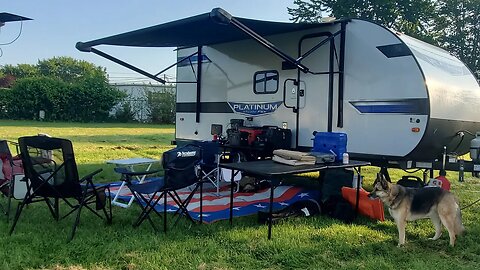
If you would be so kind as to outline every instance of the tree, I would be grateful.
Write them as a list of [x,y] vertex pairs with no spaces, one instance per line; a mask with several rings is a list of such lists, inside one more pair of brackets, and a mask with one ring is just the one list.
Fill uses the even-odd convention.
[[288,8],[288,12],[292,16],[291,20],[297,22],[312,22],[319,21],[322,17],[329,16],[339,18],[360,18],[369,20],[400,31],[428,42],[433,42],[433,36],[431,35],[430,26],[435,17],[434,4],[434,0],[406,0],[402,1],[390,0],[366,0],[364,1],[356,0],[294,0],[295,8]]
[[0,75],[0,88],[9,88],[13,85],[15,81],[15,77],[9,74],[7,75]]
[[442,0],[437,3],[438,20],[436,20],[435,29],[439,34],[438,42],[446,49],[461,59],[476,75],[480,79],[480,0]]
[[175,108],[176,104],[175,97],[175,93],[173,88],[166,88],[162,91],[158,92],[150,91],[146,91],[149,118],[152,123],[160,123],[169,124],[175,122]]
[[36,119],[40,110],[46,111],[46,120],[77,121],[89,122],[94,121],[103,121],[107,120],[112,107],[125,97],[124,93],[109,85],[105,69],[84,61],[77,60],[69,57],[58,57],[39,61],[37,65],[22,64],[17,66],[6,65],[0,69],[0,74],[7,76],[12,76],[16,78],[14,83],[10,85],[10,89],[3,89],[0,98],[4,105],[0,107],[0,116],[16,119]]
[[73,83],[86,78],[102,78],[106,82],[108,82],[108,77],[107,77],[105,68],[98,66],[93,65],[93,64],[86,61],[78,60],[68,57],[54,57],[54,58],[43,60],[38,61],[37,68],[39,74],[43,76],[52,77],[60,79],[65,82],[69,83]]
[[3,76],[1,77],[5,77],[10,76],[14,78],[15,79],[36,77],[39,76],[39,72],[37,67],[35,65],[27,64],[18,64],[17,66],[9,65],[8,64],[1,67],[0,68],[0,72]]
[[360,18],[370,20],[432,44],[442,47],[454,54],[468,66],[479,79],[480,75],[480,0],[407,0],[403,1],[381,0],[294,0],[295,8],[288,8],[288,12],[292,16],[291,20],[297,22],[311,22],[318,21],[325,16],[331,16],[339,18]]

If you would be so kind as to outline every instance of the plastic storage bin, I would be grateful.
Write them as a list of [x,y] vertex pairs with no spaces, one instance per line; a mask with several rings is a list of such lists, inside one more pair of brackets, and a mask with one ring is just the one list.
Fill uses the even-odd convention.
[[334,161],[341,161],[343,158],[343,153],[347,152],[347,134],[338,132],[316,132],[314,136],[313,152],[333,152],[336,156]]

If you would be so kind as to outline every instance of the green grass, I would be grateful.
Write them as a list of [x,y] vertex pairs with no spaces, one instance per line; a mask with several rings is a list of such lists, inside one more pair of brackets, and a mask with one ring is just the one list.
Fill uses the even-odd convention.
[[[25,209],[13,236],[8,235],[9,225],[3,217],[0,221],[0,269],[206,269],[477,269],[480,262],[480,203],[466,209],[462,212],[467,234],[459,239],[455,248],[449,248],[447,232],[437,241],[428,241],[433,234],[433,226],[426,220],[409,223],[407,230],[407,246],[397,249],[397,231],[392,221],[378,222],[361,217],[351,226],[323,216],[301,219],[293,219],[274,226],[272,241],[266,239],[266,226],[258,224],[255,217],[237,218],[232,227],[225,221],[207,225],[192,225],[183,221],[166,234],[153,232],[148,223],[133,229],[131,224],[139,212],[139,208],[134,206],[127,209],[115,207],[113,224],[107,227],[85,210],[82,214],[82,219],[74,240],[67,244],[66,240],[73,221],[71,217],[55,223],[45,206],[32,204]],[[174,126],[166,126],[135,124],[99,124],[49,123],[14,121],[0,121],[3,138],[15,140],[20,136],[47,133],[53,136],[68,138],[73,141],[80,173],[85,174],[99,167],[104,168],[99,180],[104,182],[118,179],[112,171],[113,166],[105,164],[105,160],[140,156],[159,158],[162,152],[172,147],[170,143],[174,136]],[[453,192],[458,195],[462,204],[466,205],[480,197],[480,180],[469,178],[463,183],[458,183],[456,173],[449,172],[448,176],[452,183]],[[363,170],[367,190],[378,169],[370,167]],[[391,171],[392,178],[397,179],[404,173],[400,171]]]

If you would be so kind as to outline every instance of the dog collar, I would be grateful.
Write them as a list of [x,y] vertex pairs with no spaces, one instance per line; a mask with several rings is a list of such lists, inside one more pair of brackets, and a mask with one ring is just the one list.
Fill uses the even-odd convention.
[[400,202],[397,198],[399,197],[398,193],[397,196],[393,199],[391,204],[387,206],[389,207],[389,208],[393,210],[397,208],[398,207]]

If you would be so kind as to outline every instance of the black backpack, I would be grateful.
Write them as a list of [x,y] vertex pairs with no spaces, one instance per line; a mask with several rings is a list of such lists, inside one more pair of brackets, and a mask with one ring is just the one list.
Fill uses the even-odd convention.
[[417,176],[405,175],[407,176],[402,176],[402,178],[396,183],[399,185],[409,188],[421,188],[425,186],[424,182],[418,177]]
[[323,214],[325,214],[331,217],[342,221],[349,224],[352,223],[355,218],[355,211],[351,204],[347,201],[340,195],[335,195],[329,197],[322,205]]
[[[320,214],[321,213],[321,209],[319,204],[316,200],[312,199],[304,200],[295,202],[289,206],[279,210],[273,211],[272,216],[272,222],[275,223],[279,222],[281,220],[285,220],[289,218],[296,217],[308,217]],[[268,223],[269,211],[258,211],[258,222],[262,224]]]

